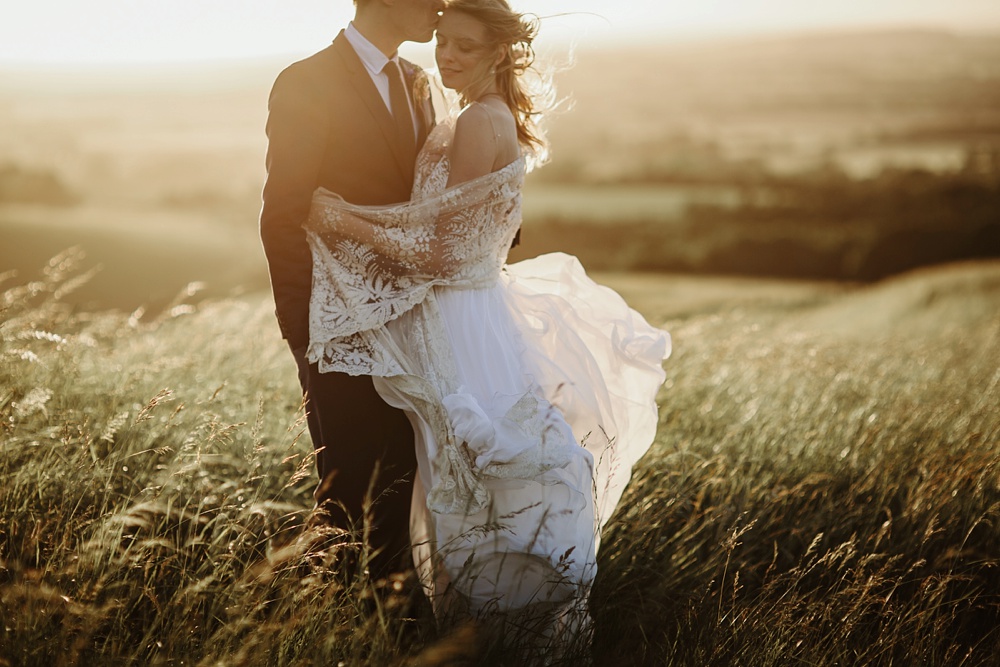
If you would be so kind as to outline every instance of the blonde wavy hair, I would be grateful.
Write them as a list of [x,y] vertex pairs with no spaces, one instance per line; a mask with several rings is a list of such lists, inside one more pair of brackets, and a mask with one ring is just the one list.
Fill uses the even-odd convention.
[[[504,55],[495,68],[496,83],[499,91],[515,118],[518,140],[522,147],[534,156],[536,165],[546,161],[548,150],[548,143],[539,124],[543,114],[554,107],[554,92],[550,77],[534,68],[535,55],[532,45],[539,28],[539,20],[536,16],[514,12],[505,0],[447,0],[446,11],[459,11],[472,17],[485,27],[488,41],[486,45],[490,49],[502,46]],[[525,77],[530,73],[534,75],[530,83]]]

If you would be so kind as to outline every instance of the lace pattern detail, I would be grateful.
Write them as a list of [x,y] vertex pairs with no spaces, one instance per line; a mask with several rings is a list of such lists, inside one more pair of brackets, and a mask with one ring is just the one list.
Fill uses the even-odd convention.
[[[515,461],[496,461],[478,468],[470,442],[456,435],[443,398],[457,392],[454,366],[444,326],[435,306],[434,287],[479,288],[496,284],[521,218],[521,189],[526,168],[523,156],[501,170],[449,189],[447,148],[453,134],[453,123],[443,123],[433,130],[417,160],[413,198],[410,203],[378,207],[358,207],[321,188],[315,193],[306,229],[313,259],[313,281],[310,308],[309,360],[318,364],[321,371],[376,376],[410,399],[432,428],[441,446],[434,461],[440,483],[429,491],[428,504],[435,512],[476,512],[487,506],[490,497],[479,476],[511,476],[566,463],[559,447],[545,447],[544,454],[525,454]],[[512,416],[537,441],[542,430],[530,419],[543,419],[526,411],[523,403]],[[394,338],[405,330],[405,340]],[[385,324],[395,322],[391,332]]]
[[451,126],[439,125],[428,140],[429,148],[419,156],[413,199],[410,203],[378,207],[363,207],[350,204],[334,194],[320,188],[315,194],[306,227],[314,264],[312,294],[310,304],[310,360],[351,367],[352,374],[374,374],[376,364],[366,365],[357,359],[348,365],[335,350],[324,349],[337,339],[376,329],[424,300],[435,285],[465,288],[486,287],[496,282],[521,219],[521,190],[526,166],[523,157],[498,171],[452,188],[443,189],[447,181],[446,140],[441,138]]
[[450,173],[450,165],[447,154],[453,134],[453,126],[449,121],[435,127],[431,132],[417,158],[412,199],[421,199],[433,196],[445,190]]

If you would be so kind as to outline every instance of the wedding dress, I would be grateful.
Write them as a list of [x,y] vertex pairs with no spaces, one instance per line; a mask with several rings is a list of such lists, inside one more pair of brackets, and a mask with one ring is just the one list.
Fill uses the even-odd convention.
[[439,617],[498,615],[540,619],[533,631],[547,637],[566,630],[585,631],[589,621],[587,600],[594,577],[601,528],[611,516],[636,463],[652,443],[657,423],[655,396],[664,379],[661,363],[670,353],[670,335],[652,327],[616,293],[591,281],[575,258],[558,252],[506,266],[506,254],[519,227],[525,157],[484,177],[448,189],[448,150],[454,123],[442,123],[432,131],[418,159],[412,202],[388,207],[357,207],[324,190],[317,191],[307,227],[314,263],[308,356],[321,370],[371,375],[383,399],[408,413],[415,432],[418,466],[411,523],[414,559],[420,579]]

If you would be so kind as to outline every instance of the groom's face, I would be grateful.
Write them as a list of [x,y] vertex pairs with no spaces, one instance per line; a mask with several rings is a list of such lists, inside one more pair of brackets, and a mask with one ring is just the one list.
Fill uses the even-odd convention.
[[444,0],[395,0],[392,6],[392,19],[399,32],[403,37],[403,41],[424,42],[430,41],[434,34],[441,12],[444,8]]

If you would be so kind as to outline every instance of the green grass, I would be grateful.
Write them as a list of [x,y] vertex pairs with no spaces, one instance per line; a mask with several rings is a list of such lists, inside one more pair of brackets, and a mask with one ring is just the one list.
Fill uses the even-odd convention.
[[[662,278],[661,301],[650,277],[642,283],[640,307],[675,336],[657,441],[638,469],[602,544],[593,599],[595,665],[989,665],[1000,650],[1000,410],[1000,264],[979,263],[917,273],[865,288],[718,283]],[[75,312],[62,304],[77,275],[70,255],[52,260],[42,280],[25,285],[6,278],[0,321],[0,665],[511,665],[469,627],[442,637],[426,610],[392,585],[344,576],[334,565],[335,552],[311,559],[295,541],[311,504],[314,472],[290,355],[278,338],[266,297],[187,305],[185,294],[154,320],[124,314]],[[628,298],[630,278],[618,282]]]

